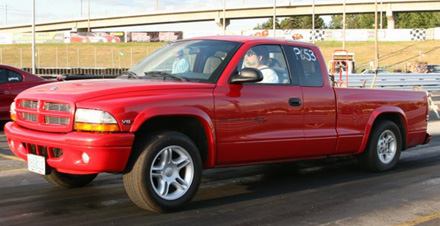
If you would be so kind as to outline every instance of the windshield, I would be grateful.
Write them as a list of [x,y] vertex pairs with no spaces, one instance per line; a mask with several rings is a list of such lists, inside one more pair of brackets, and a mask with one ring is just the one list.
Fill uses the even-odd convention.
[[142,60],[130,69],[130,73],[139,78],[159,79],[168,80],[182,80],[198,82],[215,82],[234,53],[240,45],[240,43],[227,41],[209,40],[190,40],[186,41],[182,41],[169,44],[159,49]]

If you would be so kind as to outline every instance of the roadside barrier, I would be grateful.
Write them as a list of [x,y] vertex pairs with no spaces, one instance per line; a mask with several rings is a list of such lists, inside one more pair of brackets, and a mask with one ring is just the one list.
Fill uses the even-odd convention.
[[[373,88],[399,89],[411,90],[415,87],[418,87],[430,92],[436,91],[440,91],[440,73],[423,73],[425,74],[417,73],[392,73],[388,74],[378,74]],[[352,74],[348,76],[348,87],[370,87],[374,76],[374,74]]]

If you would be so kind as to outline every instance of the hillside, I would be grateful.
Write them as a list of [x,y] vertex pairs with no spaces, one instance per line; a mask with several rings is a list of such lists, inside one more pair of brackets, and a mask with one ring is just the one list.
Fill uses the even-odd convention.
[[[121,67],[126,68],[136,63],[146,55],[165,44],[163,43],[112,43],[96,44],[88,43],[84,44],[80,43],[72,43],[68,44],[37,44],[37,67],[91,67],[106,68],[110,67],[117,68]],[[385,67],[389,71],[400,70],[404,69],[406,62],[418,60],[427,62],[430,64],[440,64],[440,40],[431,40],[427,41],[399,42],[379,42],[380,60],[380,67]],[[21,45],[0,45],[0,63],[20,67],[31,67],[31,45],[27,44]],[[354,52],[358,70],[369,66],[370,61],[374,60],[374,42],[346,42],[346,49],[350,52]],[[316,44],[320,47],[326,61],[330,60],[333,50],[342,48],[342,42],[317,42]]]

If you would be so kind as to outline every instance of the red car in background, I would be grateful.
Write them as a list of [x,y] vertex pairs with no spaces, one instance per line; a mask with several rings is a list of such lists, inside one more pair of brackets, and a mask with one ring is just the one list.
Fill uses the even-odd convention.
[[16,96],[21,92],[29,88],[34,86],[51,82],[35,75],[19,69],[9,66],[4,65],[0,65],[0,121],[5,120],[9,120],[10,118],[9,112],[10,106]]

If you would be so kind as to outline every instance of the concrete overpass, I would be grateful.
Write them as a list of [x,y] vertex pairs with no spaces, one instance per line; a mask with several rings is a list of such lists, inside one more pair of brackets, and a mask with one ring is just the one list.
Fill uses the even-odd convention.
[[[216,21],[219,26],[221,26],[223,16],[226,20],[237,19],[264,18],[273,16],[273,5],[268,5],[262,6],[244,6],[233,8],[227,8],[225,15],[222,8],[197,8],[193,10],[177,11],[160,11],[152,13],[137,15],[128,15],[115,17],[93,18],[90,21],[90,29],[146,25],[169,23],[211,21]],[[426,0],[382,0],[382,7],[378,4],[379,10],[387,13],[389,29],[394,27],[394,16],[396,12],[411,12],[434,11],[440,11],[440,1]],[[85,19],[77,19],[79,20],[58,21],[36,24],[36,31],[57,31],[74,30],[83,31],[88,29],[88,21]],[[277,17],[284,17],[300,15],[310,15],[312,11],[311,1],[307,3],[293,3],[278,5],[276,11]],[[347,0],[346,7],[346,13],[370,13],[375,11],[375,0]],[[331,15],[343,13],[342,0],[337,3],[333,1],[320,2],[315,5],[315,14],[320,15]],[[31,32],[31,24],[25,24],[0,27],[0,33],[8,33]]]

